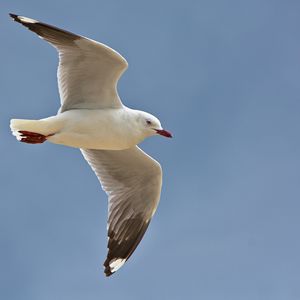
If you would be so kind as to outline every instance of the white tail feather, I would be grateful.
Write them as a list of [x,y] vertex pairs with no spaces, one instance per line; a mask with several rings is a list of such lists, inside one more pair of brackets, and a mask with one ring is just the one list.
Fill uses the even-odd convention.
[[21,139],[21,135],[19,131],[27,131],[44,135],[46,135],[50,134],[48,124],[42,120],[32,120],[16,119],[12,119],[10,122],[10,127],[13,135],[19,140]]
[[35,123],[39,121],[33,120],[14,119],[13,118],[10,122],[10,127],[13,135],[19,140],[21,139],[21,135],[20,135],[19,131],[27,131],[36,132],[36,131],[38,128],[37,124]]

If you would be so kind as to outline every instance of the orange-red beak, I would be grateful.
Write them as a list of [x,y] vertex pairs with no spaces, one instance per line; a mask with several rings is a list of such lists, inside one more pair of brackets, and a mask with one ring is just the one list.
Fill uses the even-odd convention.
[[163,129],[161,130],[155,129],[157,133],[157,134],[161,135],[165,137],[172,138],[172,134],[169,132]]

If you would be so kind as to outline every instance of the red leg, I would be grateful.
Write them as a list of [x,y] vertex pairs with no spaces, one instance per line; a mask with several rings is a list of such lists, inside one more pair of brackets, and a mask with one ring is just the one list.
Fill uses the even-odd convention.
[[21,133],[21,137],[20,141],[23,142],[33,144],[37,144],[42,143],[46,141],[48,137],[52,136],[55,134],[45,135],[44,135],[37,133],[26,131],[19,131],[20,135]]

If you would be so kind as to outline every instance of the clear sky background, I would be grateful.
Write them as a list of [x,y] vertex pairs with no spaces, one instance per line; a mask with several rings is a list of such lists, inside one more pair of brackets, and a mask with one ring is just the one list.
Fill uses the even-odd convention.
[[[99,299],[188,300],[282,300],[300,300],[300,181],[300,120],[300,1],[254,0],[250,1],[228,0],[143,1],[139,0],[73,1],[1,0],[0,27],[0,83],[1,87],[0,134],[0,177],[1,181],[0,212],[0,298],[7,300],[94,300]],[[47,22],[106,43],[121,53],[129,61],[129,67],[119,83],[119,91],[125,105],[153,113],[161,119],[163,126],[174,134],[174,140],[153,137],[142,144],[143,149],[160,161],[164,171],[164,183],[159,208],[141,244],[126,265],[110,278],[104,278],[102,264],[106,256],[106,197],[93,173],[78,150],[52,144],[30,145],[19,143],[10,135],[9,118],[42,118],[56,113],[59,103],[56,80],[57,55],[54,49],[8,17],[9,11]]]

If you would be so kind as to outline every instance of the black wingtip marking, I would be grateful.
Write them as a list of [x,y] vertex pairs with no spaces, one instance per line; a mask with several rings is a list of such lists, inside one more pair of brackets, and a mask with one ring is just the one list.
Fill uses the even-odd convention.
[[117,268],[113,273],[110,265],[114,260],[119,259],[123,259],[122,265],[128,260],[134,251],[136,249],[149,225],[149,221],[145,221],[140,215],[132,219],[128,219],[127,221],[120,230],[117,235],[110,227],[108,233],[109,240],[108,243],[108,252],[107,257],[103,265],[104,267],[104,274],[108,277],[115,273],[119,268]]
[[9,12],[9,16],[15,21],[30,29],[32,28],[30,27],[40,23],[39,21],[33,19],[18,15],[10,13]]
[[104,264],[105,268],[104,272],[106,277],[109,277],[115,273],[116,272],[111,272],[111,269],[109,265],[107,265],[105,266]]
[[53,44],[58,44],[62,43],[72,45],[74,41],[81,38],[81,36],[79,36],[71,32],[58,28],[58,27],[41,22],[40,21],[25,17],[10,13],[10,17],[15,21],[21,24],[30,30],[34,32],[49,42]]
[[9,13],[9,15],[13,20],[14,18],[14,21],[20,22],[18,15],[11,13]]
[[103,265],[104,267],[104,272],[106,277],[108,277],[112,275],[114,273],[110,271],[112,270],[111,269],[109,265],[109,260],[108,262],[107,258]]

